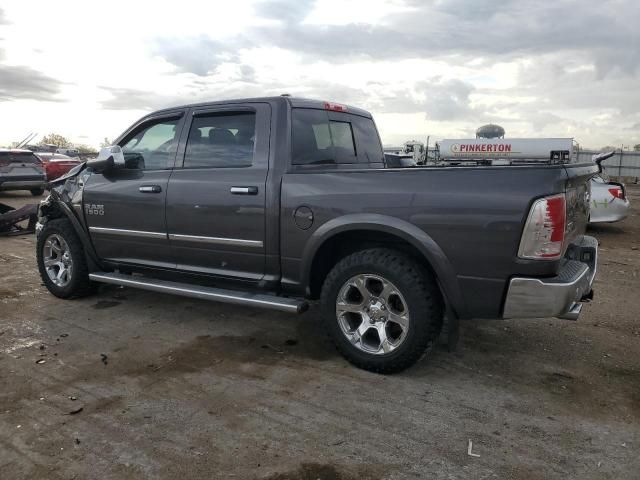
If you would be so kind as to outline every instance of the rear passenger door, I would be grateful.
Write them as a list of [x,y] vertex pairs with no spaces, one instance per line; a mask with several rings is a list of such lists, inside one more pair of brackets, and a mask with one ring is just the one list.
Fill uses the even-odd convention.
[[270,105],[260,103],[194,110],[188,123],[177,165],[169,181],[166,212],[167,226],[173,259],[180,270],[244,279],[260,280],[265,272],[265,187],[268,170],[270,124]]

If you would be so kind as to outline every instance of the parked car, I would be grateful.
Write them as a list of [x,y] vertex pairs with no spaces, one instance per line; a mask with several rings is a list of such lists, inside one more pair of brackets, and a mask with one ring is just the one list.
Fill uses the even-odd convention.
[[62,154],[71,157],[78,157],[80,153],[78,149],[74,148],[69,148],[63,147],[65,148],[58,148],[56,149],[56,153]]
[[0,190],[29,190],[33,196],[38,196],[43,194],[46,184],[46,180],[44,167],[41,161],[34,153],[29,150],[15,149],[0,149]]
[[42,153],[36,153],[44,165],[48,182],[49,181],[53,180],[63,175],[76,166],[83,162],[79,160],[62,154],[41,152]]
[[[611,181],[602,167],[602,172],[591,179],[591,191],[590,214],[589,222],[593,223],[616,222],[624,219],[629,215],[630,204],[627,198],[624,184],[617,182]],[[596,155],[593,158],[596,164],[601,166],[603,161],[613,156],[616,152],[609,152]]]
[[197,298],[297,313],[307,310],[306,298],[320,299],[323,322],[340,352],[355,365],[377,372],[397,372],[415,363],[439,334],[446,314],[452,334],[459,319],[549,317],[577,320],[584,300],[591,299],[597,259],[597,240],[584,235],[589,212],[588,180],[599,171],[595,164],[551,163],[494,168],[472,167],[444,168],[440,167],[386,168],[382,146],[372,116],[364,110],[338,104],[283,96],[198,104],[158,111],[136,122],[98,156],[53,182],[50,196],[40,204],[36,259],[45,286],[54,295],[65,299],[90,293],[96,281]]

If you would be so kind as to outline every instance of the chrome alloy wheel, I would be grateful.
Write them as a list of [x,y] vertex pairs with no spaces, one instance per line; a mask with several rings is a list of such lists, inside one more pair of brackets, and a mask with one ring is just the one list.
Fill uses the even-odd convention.
[[68,285],[72,277],[73,264],[70,249],[63,237],[58,234],[52,234],[44,241],[43,252],[43,260],[46,271],[49,278],[56,286],[61,287]]
[[405,339],[410,325],[409,309],[404,298],[398,289],[389,281],[383,277],[375,274],[359,274],[351,278],[343,285],[339,291],[336,303],[336,313],[338,322],[344,335],[354,346],[366,353],[380,355],[390,353],[401,345]]

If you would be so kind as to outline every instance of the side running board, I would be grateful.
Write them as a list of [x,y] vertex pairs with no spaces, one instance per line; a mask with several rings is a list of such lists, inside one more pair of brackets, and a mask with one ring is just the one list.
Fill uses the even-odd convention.
[[117,273],[90,273],[89,277],[92,281],[136,288],[157,292],[226,303],[251,306],[277,310],[292,313],[302,313],[308,309],[308,303],[305,301],[271,295],[200,286],[188,284]]

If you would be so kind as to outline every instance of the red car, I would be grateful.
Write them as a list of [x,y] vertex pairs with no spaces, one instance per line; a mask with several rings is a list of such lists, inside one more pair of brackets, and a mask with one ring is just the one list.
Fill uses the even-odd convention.
[[68,171],[83,162],[63,154],[39,152],[36,155],[40,158],[45,167],[47,181],[53,180],[68,172]]

